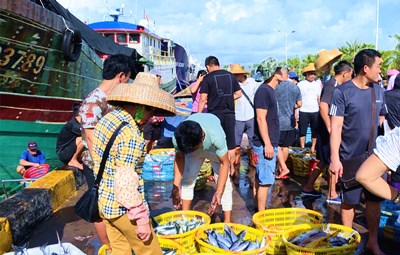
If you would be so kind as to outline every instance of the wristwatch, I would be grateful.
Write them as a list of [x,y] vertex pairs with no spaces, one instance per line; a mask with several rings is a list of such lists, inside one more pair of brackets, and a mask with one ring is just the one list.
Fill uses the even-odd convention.
[[392,201],[395,203],[399,203],[400,201],[400,190],[399,189],[396,196]]

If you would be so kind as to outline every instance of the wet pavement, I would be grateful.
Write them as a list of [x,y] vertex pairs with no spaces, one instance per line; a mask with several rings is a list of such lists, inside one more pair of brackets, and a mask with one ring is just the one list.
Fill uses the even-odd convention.
[[[29,247],[34,247],[42,245],[47,242],[49,244],[57,243],[56,230],[64,242],[69,242],[76,246],[87,254],[97,254],[97,250],[100,246],[99,240],[95,235],[94,229],[92,225],[80,219],[74,214],[73,207],[77,200],[87,188],[83,185],[76,194],[72,197],[55,213],[46,221],[32,231],[31,237],[29,239]],[[302,187],[307,182],[307,178],[295,176],[291,174],[289,179],[283,180],[277,180],[270,190],[271,194],[269,195],[268,208],[297,207],[311,209],[320,212],[324,217],[323,223],[335,223],[340,224],[339,205],[331,205],[326,203],[327,184],[323,177],[319,177],[315,185],[316,189],[322,190],[323,195],[319,198],[311,197],[303,198],[300,196]],[[247,158],[243,154],[239,181],[238,185],[234,185],[233,198],[232,222],[252,226],[252,217],[254,213],[253,191],[252,191],[255,169],[251,167],[247,168]],[[172,182],[146,182],[145,186],[146,198],[151,207],[151,215],[154,216],[173,210],[172,201],[169,196],[172,188]],[[365,218],[365,204],[361,203],[356,209],[356,216],[354,220],[353,227],[362,235],[362,241],[357,250],[357,254],[365,254],[364,250],[368,234],[368,230]],[[193,202],[193,209],[199,211],[206,212],[208,208],[209,202],[215,190],[215,183],[209,181],[202,190],[195,192],[195,198]],[[381,249],[388,255],[395,254],[399,254],[397,250],[400,246],[400,243],[386,238],[379,238]],[[216,222],[220,222],[222,218],[222,213],[216,213],[212,220]]]

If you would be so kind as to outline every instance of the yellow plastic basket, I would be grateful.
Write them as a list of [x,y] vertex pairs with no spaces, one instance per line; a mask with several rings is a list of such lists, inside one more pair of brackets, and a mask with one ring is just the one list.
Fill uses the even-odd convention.
[[110,243],[108,243],[103,245],[99,248],[98,253],[98,255],[111,255],[111,251],[110,247],[111,249]]
[[302,176],[302,177],[310,175],[313,169],[316,165],[318,161],[316,159],[312,158],[305,158],[306,156],[308,157],[313,155],[307,154],[291,154],[290,157],[292,161],[293,174],[297,176]]
[[185,253],[184,247],[180,245],[180,244],[175,241],[170,240],[166,239],[158,238],[159,243],[161,248],[164,248],[176,250],[176,255],[185,255],[189,253]]
[[[303,254],[312,255],[344,255],[353,254],[357,246],[361,241],[361,237],[358,231],[355,235],[355,242],[345,246],[329,248],[307,248],[298,246],[293,244],[288,241],[302,233],[317,228],[326,227],[326,224],[314,224],[310,225],[304,224],[302,225],[296,226],[290,229],[283,234],[282,239],[286,247],[286,254],[291,255],[305,255]],[[334,224],[330,224],[330,229],[331,233],[340,229],[344,234],[346,236],[350,235],[353,231],[353,229],[342,225]]]
[[285,246],[282,241],[282,234],[289,229],[295,225],[306,224],[318,224],[322,223],[323,217],[320,213],[312,210],[300,208],[280,208],[278,209],[268,209],[257,213],[253,215],[253,221],[257,229],[263,230],[267,234],[269,241],[269,246],[267,250],[267,254],[274,254],[272,255],[281,254],[286,254],[286,250]]
[[[264,235],[262,231],[244,225],[231,223],[217,223],[213,224],[202,226],[196,231],[195,238],[197,243],[199,247],[200,252],[204,253],[219,254],[232,254],[255,255],[259,255],[266,254],[267,246],[263,248],[249,251],[240,251],[242,252],[234,251],[229,251],[219,248],[207,243],[202,240],[207,238],[206,230],[214,230],[220,233],[223,233],[225,224],[226,224],[233,230],[236,235],[243,230],[248,231],[243,239],[248,240],[254,241],[257,239],[260,243]],[[268,240],[266,243],[268,244]]]
[[173,148],[166,148],[162,149],[153,149],[148,153],[151,155],[168,155],[175,156],[175,149]]
[[[173,221],[178,219],[182,219],[182,216],[189,220],[193,218],[204,219],[206,225],[210,224],[211,218],[206,214],[201,212],[188,210],[189,211],[174,211],[166,213],[160,215],[155,217],[155,220],[161,225],[166,223],[170,221]],[[194,253],[197,251],[195,243],[195,234],[198,228],[189,231],[181,234],[171,235],[158,235],[158,240],[165,239],[174,241],[184,247],[184,252],[189,254]]]

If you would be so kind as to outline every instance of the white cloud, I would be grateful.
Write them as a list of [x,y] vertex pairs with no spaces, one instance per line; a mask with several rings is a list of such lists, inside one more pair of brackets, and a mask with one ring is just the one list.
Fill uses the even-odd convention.
[[[329,1],[313,0],[302,1],[284,0],[209,0],[205,1],[171,0],[148,0],[144,1],[122,0],[80,0],[58,0],[65,6],[69,6],[70,11],[82,20],[92,22],[101,21],[106,13],[125,4],[125,13],[132,13],[137,15],[138,19],[142,18],[145,9],[150,19],[155,20],[158,34],[163,35],[168,34],[173,36],[174,40],[183,45],[202,62],[207,55],[216,55],[224,65],[235,62],[245,64],[256,63],[267,57],[273,57],[281,60],[285,60],[286,40],[285,32],[296,31],[295,33],[288,33],[288,57],[303,56],[310,54],[315,54],[322,49],[338,48],[349,42],[375,43],[376,28],[376,0],[356,0],[352,1],[344,0]],[[400,21],[398,17],[398,10],[400,6],[400,0],[380,0],[379,49],[393,49],[395,42],[387,36],[399,33]]]

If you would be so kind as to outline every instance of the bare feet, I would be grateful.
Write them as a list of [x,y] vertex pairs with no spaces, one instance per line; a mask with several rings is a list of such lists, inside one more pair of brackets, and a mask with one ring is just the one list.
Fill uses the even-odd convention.
[[285,176],[290,173],[290,170],[287,168],[283,169],[282,168],[278,177],[279,178],[281,178]]
[[374,245],[369,243],[367,243],[366,248],[371,254],[378,255],[385,255],[385,253],[383,253],[378,244]]
[[81,170],[83,169],[83,165],[76,160],[71,160],[68,164],[68,166],[74,167],[79,169]]

